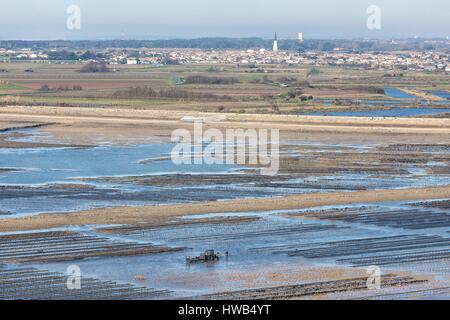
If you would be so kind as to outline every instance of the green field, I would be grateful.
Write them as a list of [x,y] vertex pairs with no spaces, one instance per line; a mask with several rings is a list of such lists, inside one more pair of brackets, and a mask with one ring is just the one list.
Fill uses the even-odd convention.
[[7,83],[0,83],[0,90],[25,90],[28,89],[22,86],[18,85],[17,85],[13,83],[5,82]]

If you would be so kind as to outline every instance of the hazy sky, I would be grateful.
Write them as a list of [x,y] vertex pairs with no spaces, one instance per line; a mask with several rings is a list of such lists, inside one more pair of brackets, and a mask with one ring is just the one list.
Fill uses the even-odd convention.
[[[303,32],[307,38],[341,38],[368,37],[372,38],[450,36],[450,0],[275,0],[119,0],[16,0],[12,1],[0,0],[0,39],[151,39],[203,37],[207,36],[256,37],[271,38],[276,30],[281,38],[295,38],[298,32]],[[368,15],[366,11],[369,5],[378,5],[382,10],[381,30],[369,30],[366,26]],[[81,30],[68,30],[66,26],[67,14],[67,7],[74,4],[81,8]]]

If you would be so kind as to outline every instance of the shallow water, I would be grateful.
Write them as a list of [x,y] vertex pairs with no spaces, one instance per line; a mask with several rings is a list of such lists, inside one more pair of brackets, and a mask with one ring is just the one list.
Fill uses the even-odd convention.
[[433,91],[429,91],[429,93],[439,97],[445,99],[449,100],[450,98],[450,92],[446,91],[438,90],[431,90]]
[[[151,287],[162,288],[174,291],[177,296],[190,296],[210,293],[217,291],[245,289],[248,284],[245,279],[233,278],[233,274],[237,274],[241,272],[251,275],[253,271],[265,266],[269,268],[285,268],[290,266],[294,269],[303,258],[297,257],[293,258],[286,255],[275,255],[269,251],[255,251],[254,249],[267,246],[308,244],[319,239],[339,240],[348,238],[352,234],[356,236],[371,235],[375,236],[380,235],[380,231],[358,230],[338,229],[331,233],[327,231],[320,231],[303,233],[299,232],[289,232],[290,228],[300,227],[305,224],[330,226],[332,223],[320,221],[306,221],[302,219],[290,219],[263,213],[246,213],[245,216],[260,216],[265,217],[259,221],[238,225],[207,225],[171,228],[164,228],[119,237],[128,239],[172,246],[190,246],[186,251],[144,256],[107,258],[99,260],[89,260],[77,262],[85,276],[91,276],[123,282],[133,281],[135,274],[141,274],[147,279],[139,284]],[[185,256],[195,256],[206,249],[214,249],[222,253],[229,252],[229,259],[224,258],[215,264],[199,264],[185,265]],[[275,235],[259,235],[251,236],[252,233],[275,229],[286,228],[287,232]],[[67,263],[54,263],[43,266],[47,269],[64,272],[67,267]],[[212,280],[208,283],[199,280],[203,277],[215,277],[218,281]],[[305,261],[303,267],[311,266],[316,263],[312,261]],[[267,285],[282,285],[284,281],[274,282]],[[226,239],[213,239],[219,235],[225,235]],[[200,240],[184,240],[193,237],[200,237]],[[263,278],[257,280],[264,282]]]
[[384,89],[385,91],[385,95],[391,97],[391,98],[402,99],[416,99],[420,98],[415,95],[411,94],[397,88],[388,87]]
[[395,108],[387,110],[373,110],[359,111],[337,112],[318,112],[309,114],[309,115],[320,116],[343,116],[366,117],[409,117],[430,115],[434,115],[441,114],[450,113],[450,108],[446,109],[442,108]]
[[[247,198],[257,198],[310,193],[372,189],[401,188],[445,184],[449,182],[447,178],[439,176],[433,177],[423,174],[423,169],[412,166],[404,166],[411,173],[396,176],[388,175],[375,177],[362,173],[348,173],[301,178],[275,178],[261,182],[256,175],[253,180],[227,177],[226,176],[244,168],[231,165],[187,165],[177,166],[168,158],[172,149],[172,144],[155,144],[153,145],[121,146],[105,146],[90,148],[48,148],[26,149],[0,149],[0,168],[18,169],[15,171],[5,171],[0,174],[0,215],[16,215],[20,216],[40,213],[67,212],[113,206],[132,206],[167,203],[180,203]],[[110,181],[104,177],[154,176],[185,173],[184,174],[201,174],[198,184],[184,183],[182,174],[176,179],[172,178],[173,184],[155,186],[130,179]],[[221,183],[208,183],[209,177],[217,174],[225,176]],[[341,145],[341,147],[351,147],[357,150],[366,150],[370,146],[360,145]],[[327,145],[311,143],[325,149]],[[153,161],[144,161],[147,159],[158,159]],[[91,178],[87,182],[84,178]]]
[[169,156],[173,145],[167,144],[157,144],[153,145],[147,145],[120,147],[105,146],[92,148],[51,148],[29,149],[0,149],[0,167],[17,168],[26,170],[0,175],[0,184],[38,184],[62,182],[73,183],[73,179],[80,178],[122,175],[139,175],[163,173],[191,172],[195,173],[206,172],[226,172],[234,168],[229,165],[184,165],[176,166],[171,160],[144,163],[140,161],[152,157]]
[[[285,251],[319,246],[323,243],[348,240],[400,236],[415,236],[423,231],[341,221],[320,220],[289,216],[288,214],[317,210],[362,207],[361,203],[350,206],[327,206],[307,209],[260,212],[222,213],[185,217],[185,219],[223,217],[259,217],[259,220],[237,224],[200,224],[144,230],[124,235],[105,235],[114,239],[139,241],[175,247],[188,247],[185,251],[144,256],[91,259],[77,262],[84,275],[109,280],[127,283],[134,282],[135,274],[143,275],[146,280],[136,284],[159,289],[167,289],[173,291],[176,297],[191,296],[231,290],[247,289],[251,287],[271,287],[292,284],[288,274],[277,279],[271,277],[273,271],[280,275],[291,272],[295,273],[310,268],[323,268],[336,267],[336,260],[340,257],[308,258],[287,255]],[[206,249],[213,249],[222,253],[229,251],[230,255],[216,263],[185,265],[185,256],[195,256]],[[377,206],[384,209],[403,210],[407,204],[403,202],[391,203],[365,203],[366,207]],[[417,269],[421,264],[413,264],[383,267],[383,273],[393,269],[402,272]],[[36,267],[63,272],[70,262],[36,265]],[[447,237],[447,232],[441,228],[427,229],[426,234]],[[353,254],[350,249],[345,255],[357,257],[365,254]],[[311,280],[306,277],[305,282],[317,281],[322,279]],[[332,229],[319,230],[320,227],[332,227]],[[303,227],[310,227],[315,230],[302,230]],[[91,234],[93,230],[82,231]],[[405,252],[415,252],[407,248]],[[354,269],[356,278],[358,269]],[[300,279],[294,283],[302,283]]]
[[[147,286],[152,288],[173,290],[176,297],[185,297],[222,291],[291,284],[289,277],[277,279],[269,278],[273,274],[281,275],[285,270],[297,272],[309,267],[336,267],[336,258],[308,259],[275,252],[286,246],[307,247],[325,242],[391,236],[416,234],[421,231],[366,224],[337,221],[317,220],[279,215],[309,210],[228,213],[183,217],[187,219],[227,216],[256,216],[260,220],[238,224],[201,224],[186,226],[156,228],[123,235],[102,235],[116,240],[158,244],[173,247],[189,247],[184,251],[179,252],[122,257],[106,257],[65,262],[36,264],[37,268],[64,272],[69,265],[80,265],[83,276]],[[61,149],[0,149],[0,167],[12,167],[25,169],[19,172],[6,172],[0,175],[0,185],[19,185],[24,188],[17,196],[6,197],[6,191],[2,190],[4,198],[0,200],[0,210],[22,214],[42,212],[57,212],[118,205],[137,205],[167,201],[178,201],[182,195],[189,200],[201,200],[210,197],[218,199],[278,195],[292,193],[318,192],[325,186],[329,187],[328,191],[344,186],[348,188],[366,187],[371,189],[398,188],[428,185],[448,184],[448,176],[427,176],[421,168],[408,164],[404,165],[409,174],[395,176],[389,175],[372,178],[366,174],[340,174],[296,179],[277,186],[256,188],[253,184],[241,185],[205,186],[162,188],[131,184],[120,184],[89,182],[95,189],[60,189],[52,187],[47,195],[33,194],[35,185],[41,192],[45,184],[66,183],[83,184],[78,178],[109,176],[142,175],[184,172],[189,173],[229,173],[239,168],[232,166],[176,166],[169,160],[163,160],[171,150],[171,144],[118,147],[107,146],[84,149],[67,148]],[[186,266],[185,256],[194,256],[207,249],[214,249],[223,253],[229,251],[231,256],[214,264],[199,264]],[[307,231],[301,229],[305,224],[315,227],[336,226],[334,229]],[[404,203],[367,204],[399,209],[405,207]],[[67,229],[94,235],[98,233],[89,227]],[[447,230],[429,229],[426,234],[448,236]],[[137,282],[133,279],[139,274],[145,277],[145,281]],[[356,149],[368,149],[365,145],[344,146]],[[410,265],[399,267],[400,271],[409,270]],[[152,162],[140,161],[149,158],[160,159]],[[346,206],[334,206],[315,209],[342,208]],[[305,282],[325,280],[320,278],[305,280]],[[310,187],[294,189],[293,185]]]
[[[233,165],[175,165],[170,159],[150,162],[141,161],[150,158],[169,157],[173,146],[169,144],[151,144],[131,146],[102,146],[91,148],[44,148],[0,149],[0,168],[17,169],[0,173],[0,212],[11,214],[25,215],[44,212],[64,212],[81,210],[91,208],[124,205],[138,205],[158,203],[158,195],[167,194],[167,199],[160,200],[164,202],[170,201],[170,192],[156,188],[123,184],[84,182],[81,178],[92,178],[110,176],[129,176],[152,175],[175,173],[206,174],[210,173],[225,174],[240,168]],[[178,190],[178,196],[174,194],[173,199],[183,200],[182,192]],[[23,138],[29,141],[33,141],[33,137],[40,134],[33,131],[33,136]],[[62,185],[77,184],[67,189]],[[191,191],[195,201],[195,192]],[[200,197],[202,193],[196,193]]]
[[[350,111],[348,112],[323,112],[309,113],[306,115],[317,115],[324,116],[328,115],[335,116],[339,116],[390,117],[415,116],[430,115],[449,112],[450,109],[445,109],[433,108],[433,106],[449,106],[447,99],[450,99],[450,92],[440,90],[428,91],[430,94],[446,99],[442,101],[430,101],[409,93],[397,88],[388,87],[383,90],[385,90],[385,95],[390,99],[352,99],[352,104],[373,107],[391,107],[391,110]],[[326,99],[319,99],[316,101],[321,101],[325,106],[333,106],[336,100]],[[412,105],[426,106],[426,108],[404,108],[409,107]]]

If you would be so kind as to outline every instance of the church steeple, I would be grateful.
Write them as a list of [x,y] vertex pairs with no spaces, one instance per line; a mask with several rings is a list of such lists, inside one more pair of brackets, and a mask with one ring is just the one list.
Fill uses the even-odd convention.
[[273,50],[274,52],[278,52],[278,45],[277,38],[277,34],[275,31],[275,34],[273,46]]

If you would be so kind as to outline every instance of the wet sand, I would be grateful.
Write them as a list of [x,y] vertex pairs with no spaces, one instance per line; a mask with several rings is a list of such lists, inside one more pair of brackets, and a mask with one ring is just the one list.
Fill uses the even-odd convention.
[[122,143],[126,144],[160,140],[168,141],[173,130],[183,128],[192,128],[192,122],[180,120],[185,117],[198,117],[206,120],[205,129],[211,127],[223,129],[234,128],[280,129],[282,140],[290,139],[299,140],[332,141],[341,142],[345,141],[363,143],[367,141],[382,143],[389,143],[419,141],[423,143],[440,143],[449,139],[450,135],[450,119],[438,118],[373,118],[351,117],[322,117],[289,115],[206,113],[174,110],[167,111],[157,110],[135,110],[94,108],[20,107],[3,107],[0,112],[3,122],[50,122],[54,124],[41,129],[68,144],[95,144],[105,139],[110,143]]
[[450,186],[439,187],[408,189],[343,192],[320,194],[308,194],[266,199],[246,199],[218,202],[212,202],[178,205],[169,205],[134,207],[121,207],[83,211],[74,213],[56,214],[43,214],[36,216],[0,220],[0,232],[29,230],[55,228],[67,226],[73,226],[111,224],[126,224],[150,222],[186,215],[228,212],[241,212],[283,210],[306,208],[330,205],[347,205],[357,203],[436,199],[450,198]]
[[58,143],[48,143],[28,142],[24,142],[16,141],[13,139],[22,138],[26,138],[30,135],[23,133],[19,133],[15,131],[21,130],[32,129],[41,129],[47,126],[54,125],[55,123],[24,122],[20,121],[0,121],[0,133],[3,133],[0,136],[0,148],[43,148],[75,146],[73,145],[66,145]]

